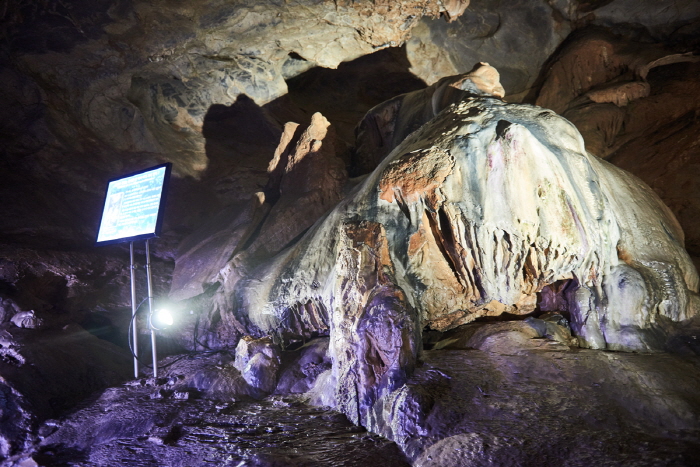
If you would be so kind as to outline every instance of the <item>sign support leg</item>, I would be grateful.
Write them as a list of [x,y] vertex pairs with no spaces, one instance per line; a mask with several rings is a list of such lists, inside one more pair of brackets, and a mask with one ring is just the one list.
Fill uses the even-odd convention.
[[154,310],[153,308],[154,302],[152,287],[152,279],[150,257],[149,238],[146,241],[146,265],[148,288],[149,318],[149,325],[151,333],[152,352],[153,370],[153,377],[157,378],[157,359],[156,338],[156,334],[151,322]]
[[134,244],[132,240],[130,243],[130,267],[131,289],[132,320],[132,336],[134,360],[134,378],[138,378],[139,374],[138,349],[138,334],[136,318],[137,307],[136,302],[135,268],[134,261]]

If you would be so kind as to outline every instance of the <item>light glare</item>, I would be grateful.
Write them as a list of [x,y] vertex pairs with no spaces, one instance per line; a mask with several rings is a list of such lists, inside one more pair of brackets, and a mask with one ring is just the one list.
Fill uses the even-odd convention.
[[161,325],[166,326],[170,326],[174,323],[172,315],[169,310],[165,309],[166,308],[162,308],[155,311],[155,320]]

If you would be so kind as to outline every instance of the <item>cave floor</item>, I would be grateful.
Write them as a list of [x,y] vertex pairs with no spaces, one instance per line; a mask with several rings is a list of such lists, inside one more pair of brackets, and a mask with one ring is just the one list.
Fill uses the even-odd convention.
[[199,466],[203,465],[232,466],[362,466],[375,462],[383,466],[404,466],[409,465],[395,444],[350,423],[343,415],[328,409],[312,407],[284,398],[276,398],[259,401],[224,402],[201,399],[179,400],[172,396],[161,397],[163,390],[157,388],[124,386],[107,390],[97,402],[77,412],[64,421],[45,425],[44,430],[56,430],[31,457],[41,466]]
[[641,354],[582,349],[550,350],[551,341],[534,339],[525,348],[517,346],[499,352],[487,352],[476,350],[434,350],[423,353],[424,366],[418,369],[410,384],[422,387],[422,399],[427,393],[432,402],[429,415],[420,423],[425,435],[407,440],[404,447],[416,466],[468,465],[511,466],[693,466],[700,465],[700,359],[696,356],[681,356],[664,353]]
[[12,465],[79,466],[187,466],[208,465],[253,466],[402,466],[412,464],[416,466],[681,466],[700,465],[700,357],[665,354],[638,354],[564,348],[536,338],[523,346],[499,347],[503,351],[461,350],[432,350],[423,352],[423,362],[407,385],[415,390],[426,409],[422,413],[396,412],[394,420],[405,427],[415,420],[415,431],[398,432],[397,444],[352,425],[343,415],[328,408],[310,407],[293,396],[272,396],[262,400],[231,398],[214,400],[182,392],[168,377],[139,379],[108,390],[60,420],[50,420],[40,428],[40,443],[29,454],[35,463]]

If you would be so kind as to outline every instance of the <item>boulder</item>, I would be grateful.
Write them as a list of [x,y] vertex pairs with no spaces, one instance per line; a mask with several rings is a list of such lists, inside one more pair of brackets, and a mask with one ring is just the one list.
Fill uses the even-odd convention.
[[285,366],[280,375],[278,384],[275,393],[280,394],[294,394],[305,393],[313,389],[322,374],[327,372],[332,368],[332,363],[328,355],[329,338],[319,338],[311,341],[295,351],[292,362]]
[[247,383],[252,387],[266,393],[272,393],[277,385],[278,373],[281,362],[281,357],[279,348],[274,344],[270,338],[254,339],[250,336],[246,336],[239,341],[236,348],[233,366],[240,372]]
[[20,328],[33,329],[40,327],[43,323],[43,320],[35,315],[34,309],[27,311],[22,311],[17,313],[12,317],[10,321],[16,326]]

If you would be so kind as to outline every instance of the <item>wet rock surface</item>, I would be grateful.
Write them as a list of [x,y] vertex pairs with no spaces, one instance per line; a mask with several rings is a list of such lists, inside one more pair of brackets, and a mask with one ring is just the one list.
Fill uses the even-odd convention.
[[[297,399],[279,396],[262,400],[254,400],[229,385],[225,392],[203,394],[176,373],[186,366],[171,367],[164,378],[137,380],[106,391],[87,406],[64,419],[48,421],[40,430],[39,442],[30,453],[18,456],[9,465],[18,465],[30,457],[39,465],[61,466],[65,465],[102,466],[119,464],[127,466],[150,465],[189,466],[193,465],[302,466],[359,466],[371,463],[390,466],[409,465],[395,444],[352,424],[341,414],[327,408],[309,406]],[[189,367],[201,367],[199,363],[189,360]]]
[[39,425],[48,418],[60,416],[96,391],[108,385],[113,385],[129,377],[131,370],[131,357],[123,349],[107,341],[98,338],[76,324],[67,325],[62,328],[45,330],[5,323],[0,326],[0,389],[2,403],[0,407],[0,458],[6,458],[25,449],[35,435]]
[[[591,351],[563,344],[552,331],[566,331],[560,316],[550,315],[541,320],[508,321],[470,324],[438,336],[422,356],[422,364],[402,388],[381,398],[374,406],[370,420],[372,430],[395,440],[415,465],[571,466],[600,465],[678,466],[695,465],[700,457],[699,429],[700,397],[695,389],[700,373],[697,356],[691,358],[661,353],[649,354]],[[697,336],[699,328],[688,323],[689,337]]]
[[[268,396],[248,383],[235,366],[235,355],[223,352],[167,358],[160,379],[141,378],[103,392],[68,415],[44,422],[22,451],[5,463],[14,466],[31,460],[40,465],[186,465],[363,465],[370,461],[381,465],[456,466],[582,466],[591,465],[692,466],[700,460],[700,396],[695,389],[700,382],[700,365],[697,356],[603,352],[571,347],[558,340],[568,329],[561,315],[551,314],[540,319],[475,323],[435,336],[412,375],[396,390],[381,394],[364,420],[370,430],[396,442],[366,432],[329,407],[307,405],[318,398],[309,381],[323,381],[331,362],[323,364],[328,347],[327,339],[314,340],[299,350],[283,352],[278,395]],[[700,336],[700,325],[688,325],[687,338]]]

